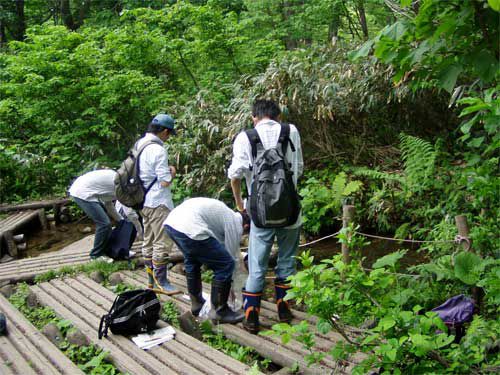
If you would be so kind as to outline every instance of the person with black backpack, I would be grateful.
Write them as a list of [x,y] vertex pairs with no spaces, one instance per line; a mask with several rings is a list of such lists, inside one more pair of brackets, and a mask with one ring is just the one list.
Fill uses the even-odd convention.
[[[301,222],[299,197],[296,190],[297,182],[303,171],[303,160],[299,133],[295,125],[277,122],[282,111],[274,101],[261,99],[255,101],[252,108],[252,117],[254,128],[240,133],[236,138],[233,145],[233,157],[228,172],[237,208],[241,211],[248,209],[251,219],[251,225],[248,255],[249,274],[243,294],[245,315],[243,326],[250,332],[256,334],[259,330],[259,317],[260,305],[271,249],[276,237],[278,245],[278,258],[275,270],[275,292],[279,321],[290,322],[293,317],[288,304],[284,299],[288,288],[287,277],[295,273],[295,256],[298,248]],[[244,207],[241,191],[241,181],[245,177],[250,204]]]

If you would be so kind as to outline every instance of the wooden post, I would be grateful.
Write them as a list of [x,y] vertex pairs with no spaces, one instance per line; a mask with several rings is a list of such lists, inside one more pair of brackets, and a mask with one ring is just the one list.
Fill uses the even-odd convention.
[[42,228],[44,230],[48,229],[48,224],[47,219],[45,214],[45,210],[42,208],[37,211],[38,213],[39,220]]
[[[464,215],[457,215],[459,216],[455,216],[455,220],[458,232],[459,235],[463,237],[468,239],[469,237],[469,229],[466,216]],[[467,244],[463,243],[465,244],[461,244],[465,251],[466,250],[472,251],[472,249],[471,248],[467,249]]]
[[7,248],[7,252],[11,257],[16,258],[18,254],[17,249],[16,243],[15,243],[12,232],[8,231],[3,233],[3,238],[5,242]]
[[58,224],[60,223],[60,215],[61,205],[59,204],[54,204],[53,207],[54,216],[55,220],[55,223]]
[[[352,221],[354,216],[355,211],[355,207],[351,205],[344,205],[343,208],[343,216],[342,221],[343,225],[343,229],[347,228]],[[350,263],[351,259],[349,252],[348,244],[342,243],[341,248],[342,250],[343,260],[346,264]]]
[[[459,236],[466,238],[470,241],[469,235],[469,229],[466,216],[464,215],[455,215],[455,220]],[[481,309],[482,299],[484,293],[482,289],[474,285],[471,290],[473,298],[476,302],[477,308],[480,312]],[[472,246],[470,246],[470,242],[469,243],[463,242],[462,246],[465,251],[473,252]]]

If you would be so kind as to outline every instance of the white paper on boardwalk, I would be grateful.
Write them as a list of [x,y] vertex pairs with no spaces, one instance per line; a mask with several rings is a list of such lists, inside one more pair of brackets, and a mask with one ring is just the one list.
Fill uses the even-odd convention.
[[132,341],[141,349],[149,349],[155,346],[174,339],[176,333],[174,328],[170,326],[154,330],[148,333],[140,334],[134,337],[132,337]]

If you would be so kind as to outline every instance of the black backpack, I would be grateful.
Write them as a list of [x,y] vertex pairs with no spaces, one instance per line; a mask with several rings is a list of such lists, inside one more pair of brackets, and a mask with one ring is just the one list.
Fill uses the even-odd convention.
[[253,161],[252,166],[252,179],[250,201],[250,215],[254,224],[260,228],[281,228],[294,224],[297,220],[300,213],[300,201],[292,178],[293,174],[286,158],[286,151],[289,144],[294,153],[295,148],[289,137],[290,133],[290,124],[282,124],[277,146],[265,150],[256,129],[247,130],[246,133],[251,144]]
[[109,250],[107,254],[109,257],[115,260],[129,260],[129,252],[136,237],[137,232],[134,226],[130,221],[124,220],[120,220],[115,228],[112,230],[109,241]]
[[156,328],[156,324],[160,316],[161,305],[155,293],[151,290],[135,290],[124,292],[117,296],[108,314],[102,316],[99,327],[98,334],[99,340],[103,337],[107,337],[108,327],[113,334],[128,335],[132,335],[147,332]]
[[134,209],[139,210],[143,208],[145,197],[157,179],[156,177],[146,189],[143,187],[143,182],[140,178],[139,163],[139,159],[142,152],[146,147],[152,144],[161,144],[160,142],[153,140],[145,142],[138,150],[135,146],[128,152],[127,157],[123,162],[118,170],[114,180],[115,190],[115,194],[118,200],[124,205]]

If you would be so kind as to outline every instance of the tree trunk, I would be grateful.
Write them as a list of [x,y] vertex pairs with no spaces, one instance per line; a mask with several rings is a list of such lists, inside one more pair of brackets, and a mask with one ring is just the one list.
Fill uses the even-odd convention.
[[369,37],[366,16],[364,4],[364,0],[358,0],[356,3],[357,12],[358,14],[361,27],[364,37],[367,40]]
[[5,26],[3,20],[0,19],[0,48],[2,48],[7,42],[6,37],[6,33]]
[[65,26],[71,30],[75,30],[76,26],[74,22],[70,7],[70,4],[69,0],[61,0],[61,4],[60,8],[61,16],[63,22]]
[[16,40],[20,41],[24,40],[26,28],[25,18],[24,11],[24,0],[14,0],[16,1],[15,5],[16,7],[15,12],[16,10],[16,21],[11,31],[12,33],[12,37]]
[[84,21],[89,13],[90,11],[91,4],[91,0],[84,0],[80,6],[78,10],[78,18],[75,26],[78,28],[83,25]]

